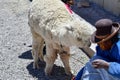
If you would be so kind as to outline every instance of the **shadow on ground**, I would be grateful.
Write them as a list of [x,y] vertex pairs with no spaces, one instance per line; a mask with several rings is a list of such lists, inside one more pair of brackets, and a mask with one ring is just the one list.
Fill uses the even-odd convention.
[[[53,69],[51,75],[52,76],[46,76],[44,71],[46,63],[45,65],[45,62],[39,61],[39,63],[40,69],[33,69],[33,62],[32,62],[26,67],[30,75],[31,75],[39,80],[71,80],[71,77],[73,76],[69,76],[65,74],[65,71],[63,67],[59,66],[58,66],[54,64]],[[32,57],[31,50],[30,50],[28,51],[27,51],[23,53],[21,53],[23,54],[19,56],[19,58],[26,59],[34,59]]]
[[28,59],[33,59],[32,56],[31,50],[30,50],[28,51],[27,51],[23,53],[21,54],[23,55],[18,56],[19,58]]
[[38,80],[70,80],[71,78],[71,76],[68,76],[66,75],[63,67],[54,65],[53,68],[51,76],[46,76],[44,70],[45,66],[45,62],[43,62],[39,61],[39,63],[40,69],[33,69],[33,62],[31,63],[27,66],[27,70],[29,71],[29,74],[36,78],[38,78]]

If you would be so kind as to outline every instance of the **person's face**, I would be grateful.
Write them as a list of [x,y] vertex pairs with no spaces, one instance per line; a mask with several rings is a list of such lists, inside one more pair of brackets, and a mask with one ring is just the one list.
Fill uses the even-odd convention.
[[70,0],[66,3],[70,5],[74,5],[74,0]]
[[[102,42],[102,41],[97,43],[100,47],[102,50],[107,50],[111,49],[112,45],[113,45],[111,40],[109,40]],[[107,35],[103,36],[97,36],[95,37],[99,39],[102,40],[108,37],[110,35]]]

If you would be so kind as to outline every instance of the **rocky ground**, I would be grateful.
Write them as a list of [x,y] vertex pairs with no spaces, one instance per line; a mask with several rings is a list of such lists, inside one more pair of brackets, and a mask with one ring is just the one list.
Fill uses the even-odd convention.
[[[56,61],[53,69],[53,73],[52,76],[45,76],[44,72],[45,64],[44,62],[40,62],[41,68],[38,70],[33,69],[32,64],[33,64],[33,60],[31,54],[31,46],[32,40],[30,30],[28,24],[28,17],[27,19],[28,14],[28,10],[31,3],[29,0],[0,0],[0,46],[0,80],[70,80],[70,76],[65,75],[65,74],[62,62],[58,58]],[[82,17],[84,18],[89,22],[94,25],[94,22],[99,19],[102,18],[109,18],[113,20],[114,21],[119,21],[120,23],[120,17],[115,16],[109,12],[103,9],[95,4],[91,3],[91,6],[88,8],[78,8],[75,6],[73,6],[73,10],[77,13]],[[72,69],[73,74],[76,75],[76,74],[82,66],[86,63],[88,59],[84,53],[80,50],[72,46],[71,51],[74,54],[71,54],[70,65]]]

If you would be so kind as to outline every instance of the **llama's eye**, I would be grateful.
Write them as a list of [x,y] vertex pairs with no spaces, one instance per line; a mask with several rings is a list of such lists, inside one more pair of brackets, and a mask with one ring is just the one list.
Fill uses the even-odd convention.
[[67,31],[72,31],[73,33],[74,29],[71,27],[66,27]]
[[78,41],[81,41],[83,39],[81,38],[77,38]]

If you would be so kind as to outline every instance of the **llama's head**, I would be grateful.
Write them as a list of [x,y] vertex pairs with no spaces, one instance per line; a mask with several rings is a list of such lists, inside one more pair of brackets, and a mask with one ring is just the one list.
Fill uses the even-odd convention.
[[80,20],[75,19],[77,20],[73,21],[73,23],[71,23],[72,32],[71,36],[72,34],[77,46],[83,48],[81,47],[85,47],[90,46],[91,42],[90,41],[91,36],[95,31],[96,30],[95,27],[86,21],[81,19],[82,20],[78,19]]
[[94,32],[96,30],[94,26],[87,22],[88,21],[83,20],[79,21],[81,20],[77,20],[75,21],[68,23],[70,24],[64,25],[64,27],[60,29],[60,38],[62,42],[60,42],[64,45],[71,46],[76,46],[82,48],[82,47],[86,47],[90,46],[91,42],[90,43],[90,38],[91,36]]

